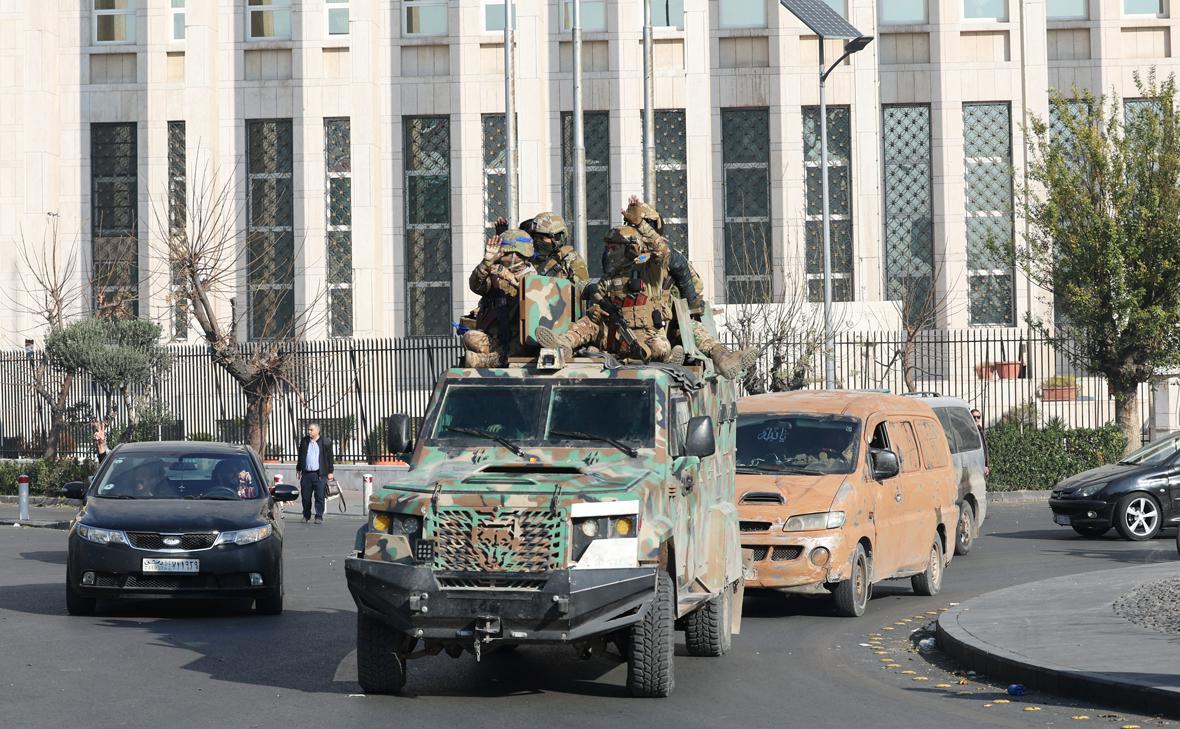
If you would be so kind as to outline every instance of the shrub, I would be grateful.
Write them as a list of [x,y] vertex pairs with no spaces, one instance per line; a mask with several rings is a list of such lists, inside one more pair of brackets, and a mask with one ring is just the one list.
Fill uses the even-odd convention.
[[50,496],[56,495],[61,486],[70,481],[84,481],[96,471],[97,465],[94,460],[79,461],[71,459],[49,461],[42,459],[31,461],[0,461],[0,495],[17,495],[17,477],[22,474],[30,476],[30,495],[44,495],[47,487]]
[[1066,374],[1052,376],[1043,381],[1041,386],[1044,388],[1071,388],[1077,386],[1077,376]]
[[1111,424],[1096,428],[1067,429],[1057,420],[1040,429],[1023,428],[1013,423],[1001,423],[986,432],[990,459],[989,490],[1000,491],[1019,489],[1050,489],[1062,480],[1086,470],[1119,460],[1128,444],[1118,425]]

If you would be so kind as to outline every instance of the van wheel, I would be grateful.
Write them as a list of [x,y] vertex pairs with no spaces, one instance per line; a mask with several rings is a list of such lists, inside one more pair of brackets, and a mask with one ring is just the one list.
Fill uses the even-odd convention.
[[358,612],[357,629],[357,654],[358,682],[362,690],[367,694],[384,694],[397,693],[406,683],[406,658],[399,652],[404,644],[404,635],[376,619]]
[[732,644],[731,622],[733,591],[731,586],[727,586],[720,594],[705,603],[684,618],[687,649],[690,655],[699,656],[719,657],[728,652]]
[[861,617],[864,613],[871,595],[871,574],[868,558],[862,544],[858,544],[852,560],[852,571],[849,579],[836,583],[832,591],[835,606],[837,614],[843,617]]
[[673,660],[674,656],[674,632],[675,612],[673,584],[668,574],[662,571],[657,574],[655,597],[641,620],[632,627],[629,641],[627,682],[630,693],[637,697],[665,697],[671,694],[674,686]]
[[919,595],[926,596],[935,596],[940,592],[943,573],[943,549],[941,539],[936,535],[931,546],[927,566],[925,572],[912,576],[911,581],[914,592]]
[[955,546],[955,554],[961,556],[970,552],[975,538],[975,515],[973,507],[970,502],[964,501],[960,506],[960,513]]

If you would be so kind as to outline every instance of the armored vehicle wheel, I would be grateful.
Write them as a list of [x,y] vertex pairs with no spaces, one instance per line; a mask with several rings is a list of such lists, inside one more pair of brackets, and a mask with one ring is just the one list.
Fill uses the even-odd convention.
[[674,686],[674,675],[673,671],[675,606],[673,585],[668,573],[658,572],[655,596],[643,618],[631,628],[627,683],[632,695],[638,697],[665,697],[671,694]]
[[970,552],[975,536],[975,512],[970,502],[963,501],[960,506],[960,518],[958,523],[955,550],[955,554],[961,556]]
[[871,595],[872,588],[871,579],[871,571],[868,558],[863,545],[858,544],[851,563],[852,567],[849,579],[837,583],[832,589],[833,598],[837,614],[843,617],[861,617],[864,613]]
[[911,581],[914,592],[919,595],[928,596],[935,596],[940,592],[943,573],[943,549],[941,539],[936,535],[931,546],[927,566],[925,572],[912,576]]
[[732,641],[731,631],[733,591],[731,586],[727,586],[720,594],[704,603],[696,610],[684,618],[687,648],[690,655],[720,657],[729,651]]
[[402,634],[381,622],[358,612],[357,633],[357,654],[358,682],[365,693],[372,694],[396,693],[404,686],[406,679],[406,660],[399,650],[404,643]]
[[66,587],[66,606],[68,615],[81,616],[89,616],[95,613],[97,600],[94,598],[88,598],[78,593],[72,582],[72,579],[68,575]]

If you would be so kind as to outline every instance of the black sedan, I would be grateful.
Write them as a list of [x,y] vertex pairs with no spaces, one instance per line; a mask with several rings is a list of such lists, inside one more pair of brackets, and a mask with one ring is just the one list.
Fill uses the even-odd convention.
[[1180,434],[1149,444],[1125,457],[1120,461],[1083,472],[1060,483],[1052,492],[1049,502],[1056,524],[1070,526],[1081,535],[1092,537],[1104,535],[1113,525],[1122,537],[1136,541],[1151,539],[1164,527],[1176,525],[1180,520]]
[[296,498],[295,486],[279,484],[269,489],[258,456],[248,447],[213,443],[155,442],[120,445],[107,456],[90,484],[76,482],[64,485],[64,495],[84,500],[69,532],[65,603],[70,614],[93,614],[98,598],[157,596],[192,598],[252,597],[257,611],[269,615],[283,612],[281,502]]

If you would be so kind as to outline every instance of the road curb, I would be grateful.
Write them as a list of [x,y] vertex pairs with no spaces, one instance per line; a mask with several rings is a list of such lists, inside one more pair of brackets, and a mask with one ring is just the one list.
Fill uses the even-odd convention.
[[1046,503],[1050,495],[1050,490],[1030,490],[996,491],[987,493],[988,504],[1015,504]]
[[1104,704],[1136,712],[1157,714],[1177,719],[1180,715],[1176,692],[1138,683],[1117,680],[1106,675],[1044,663],[1034,663],[1026,657],[979,639],[962,626],[959,621],[960,616],[972,608],[969,602],[941,614],[937,622],[936,634],[941,650],[964,667],[1000,680],[1004,683],[1022,683],[1028,687],[1097,704]]
[[0,518],[0,526],[19,526],[25,528],[36,528],[65,530],[69,529],[71,521],[46,521],[32,520],[24,521]]

